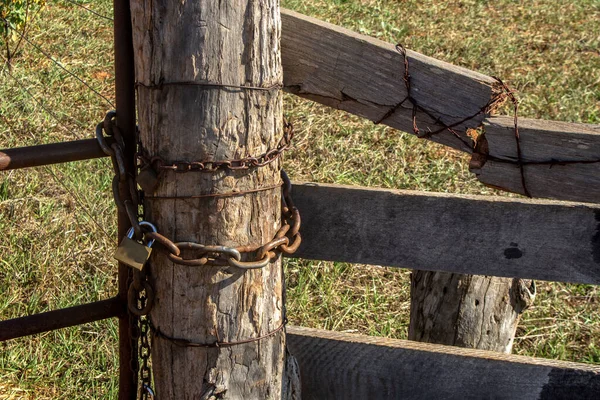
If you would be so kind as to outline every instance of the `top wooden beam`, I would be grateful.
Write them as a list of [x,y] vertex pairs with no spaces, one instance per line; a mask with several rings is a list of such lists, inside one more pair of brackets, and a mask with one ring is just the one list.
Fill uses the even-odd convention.
[[[284,72],[284,84],[287,91],[323,104],[355,114],[376,122],[408,96],[404,80],[404,60],[394,45],[288,10],[282,10],[282,61]],[[480,125],[485,115],[479,113],[501,89],[494,78],[407,50],[412,89],[410,93],[421,107],[425,108],[432,115],[449,125],[476,115],[466,123],[457,125],[456,130],[463,132],[460,140],[447,131],[431,136],[431,140],[465,151],[471,151],[471,139],[464,134],[466,128]],[[413,132],[412,107],[410,101],[405,101],[396,111],[381,123],[409,132]],[[419,110],[417,117],[419,127],[422,132],[437,130],[440,126],[429,116]]]
[[[285,90],[328,106],[346,111],[373,121],[378,121],[408,96],[403,79],[404,69],[403,58],[391,44],[309,17],[287,10],[282,10],[282,58]],[[472,154],[475,145],[465,133],[468,128],[485,127],[486,146],[478,146],[476,151],[485,153],[476,155],[471,169],[483,183],[504,190],[524,194],[517,157],[513,117],[495,117],[477,113],[494,99],[502,89],[494,78],[407,50],[411,80],[411,94],[428,113],[418,112],[416,116],[417,124],[422,133],[439,129],[436,118],[448,125],[468,119],[453,128],[458,137],[446,130],[426,138]],[[528,191],[534,197],[550,198],[573,201],[600,202],[600,161],[600,131],[598,126],[526,119],[519,119],[525,176]],[[413,132],[412,105],[406,101],[381,123],[408,132]]]

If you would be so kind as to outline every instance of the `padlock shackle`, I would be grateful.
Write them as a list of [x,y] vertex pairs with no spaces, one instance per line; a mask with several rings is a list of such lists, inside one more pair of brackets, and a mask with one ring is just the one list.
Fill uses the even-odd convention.
[[[139,224],[142,227],[148,227],[150,231],[157,233],[157,228],[151,223],[146,221],[140,221]],[[132,226],[128,231],[126,236],[130,239],[133,239],[134,233],[134,229]],[[150,248],[151,248],[153,244],[156,240],[152,239],[147,243],[145,245]]]

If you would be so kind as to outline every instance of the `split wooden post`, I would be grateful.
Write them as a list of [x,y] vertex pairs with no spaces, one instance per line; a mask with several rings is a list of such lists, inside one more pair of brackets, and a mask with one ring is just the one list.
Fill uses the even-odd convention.
[[511,353],[517,327],[521,315],[533,302],[535,295],[535,281],[516,278],[507,278],[488,276],[455,274],[455,273],[414,270],[411,277],[411,307],[408,339],[417,341],[479,349],[507,353]]
[[[240,0],[233,2],[180,0],[132,0],[141,147],[151,156],[158,156],[170,163],[179,161],[228,160],[261,154],[276,147],[283,134],[282,112],[279,2],[275,0]],[[280,258],[263,269],[245,271],[226,267],[194,267],[173,265],[163,252],[154,251],[150,265],[156,297],[151,314],[152,324],[165,335],[203,344],[243,341],[275,333],[260,340],[219,348],[183,347],[167,339],[153,335],[152,366],[157,397],[161,399],[280,399],[282,394],[285,353],[285,332],[279,329],[284,321],[282,270]],[[280,160],[264,167],[241,171],[223,170],[208,173],[163,171],[155,193],[146,193],[145,218],[156,225],[160,233],[174,241],[229,246],[262,244],[271,240],[280,225],[281,197]],[[272,188],[232,197],[232,192],[267,188]],[[223,196],[196,198],[204,194],[219,194]]]

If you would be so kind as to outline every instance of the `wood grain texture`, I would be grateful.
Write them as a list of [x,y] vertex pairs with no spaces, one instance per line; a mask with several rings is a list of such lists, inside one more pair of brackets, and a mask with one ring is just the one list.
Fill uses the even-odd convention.
[[[404,68],[403,58],[396,50],[394,45],[288,10],[282,10],[282,60],[284,72],[284,84],[287,91],[323,104],[355,114],[373,121],[378,120],[408,96],[403,80]],[[409,67],[412,87],[411,94],[419,104],[444,123],[450,125],[476,114],[489,103],[499,89],[493,78],[422,55],[408,49]],[[412,132],[412,105],[406,101],[394,114],[381,123],[408,132]],[[464,151],[471,151],[471,145],[466,145],[446,130],[430,139]],[[418,125],[423,132],[439,128],[435,121],[420,111],[417,115]],[[466,128],[479,126],[485,114],[481,114],[456,127],[465,142],[470,143],[471,139],[462,133]]]
[[532,399],[596,399],[600,390],[600,367],[574,363],[549,360],[407,341],[295,327],[288,327],[288,344],[298,359],[301,370],[304,400],[403,399]]
[[295,256],[302,258],[393,266],[406,268],[472,274],[581,283],[600,284],[600,207],[592,205],[544,200],[525,200],[493,197],[452,195],[307,183],[294,186],[293,196],[303,218],[303,243]]
[[[280,91],[243,90],[202,84],[207,83],[269,87],[283,83],[279,47],[280,29],[279,6],[276,0],[224,2],[143,0],[132,2],[136,75],[138,81],[139,119],[141,145],[149,156],[159,156],[168,162],[233,159],[260,154],[276,146],[283,134],[282,111],[282,95]],[[245,271],[214,267],[196,268],[171,264],[164,253],[156,251],[152,255],[150,266],[156,297],[151,314],[153,324],[166,335],[199,343],[234,342],[263,336],[281,326],[283,320],[282,269],[279,259],[261,270]],[[157,397],[161,399],[280,399],[282,395],[285,354],[285,335],[281,331],[262,340],[224,348],[201,348],[179,347],[161,337],[153,336],[152,357]],[[236,246],[265,243],[271,240],[280,225],[280,190],[272,189],[235,197],[163,199],[145,199],[145,218],[156,224],[160,232],[174,241],[187,241],[211,245]],[[249,171],[205,173],[179,173],[164,171],[154,196],[180,197],[254,189],[279,184],[279,161],[266,167]],[[199,255],[183,253],[184,258],[194,258]]]
[[[522,152],[522,162],[531,163],[524,166],[525,183],[532,197],[599,203],[600,199],[600,126],[595,125],[534,120],[521,118],[519,122],[520,144]],[[492,117],[484,120],[485,136],[487,143],[489,158],[483,165],[471,163],[471,171],[475,173],[480,181],[488,185],[517,193],[524,194],[517,154],[513,119],[508,117]],[[530,164],[541,162],[545,164]]]

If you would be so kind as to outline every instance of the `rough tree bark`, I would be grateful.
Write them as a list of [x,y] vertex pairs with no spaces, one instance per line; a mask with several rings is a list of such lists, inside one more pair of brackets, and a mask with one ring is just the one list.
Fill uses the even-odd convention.
[[409,333],[410,340],[488,350],[506,353],[511,353],[514,338],[520,315],[533,302],[535,295],[535,283],[530,280],[456,274],[414,270],[411,279],[411,311]]
[[[134,0],[132,6],[141,147],[151,156],[158,156],[168,161],[226,160],[261,154],[276,147],[283,134],[281,91],[242,90],[233,86],[269,87],[282,84],[279,4],[277,0],[239,0],[230,2],[189,0]],[[244,272],[222,267],[189,267],[172,264],[162,252],[154,251],[150,264],[156,296],[151,318],[154,325],[167,335],[200,343],[233,342],[261,336],[280,328],[284,317],[283,290],[281,260],[277,260],[263,269]],[[250,190],[275,185],[280,182],[280,161],[266,167],[247,171],[210,173],[165,171],[156,190],[145,202],[146,219],[156,224],[161,233],[176,242],[188,241],[211,245],[235,246],[266,243],[280,227],[280,188],[231,197],[189,198],[198,195]],[[225,348],[202,348],[180,347],[163,338],[153,337],[153,370],[157,397],[161,399],[280,399],[284,385],[285,333],[282,331],[265,339]]]

